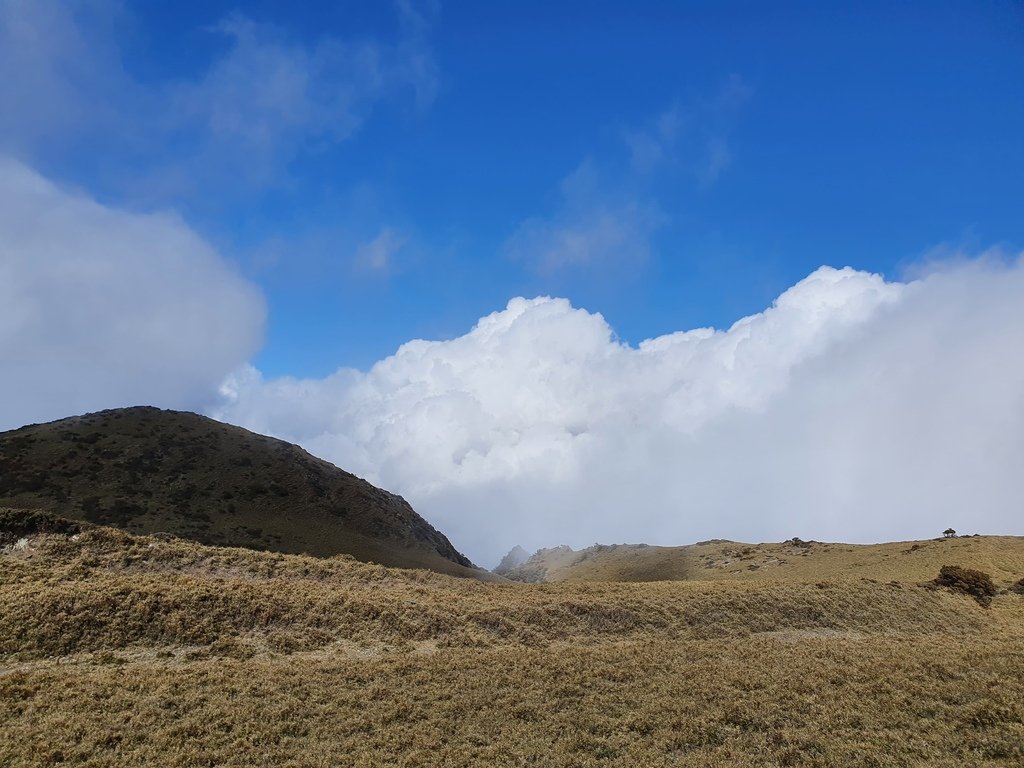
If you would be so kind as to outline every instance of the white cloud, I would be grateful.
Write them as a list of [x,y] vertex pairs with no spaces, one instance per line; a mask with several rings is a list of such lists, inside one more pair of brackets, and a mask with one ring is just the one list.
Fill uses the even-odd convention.
[[106,407],[140,404],[193,408],[206,407],[222,378],[253,355],[261,342],[264,308],[260,291],[233,272],[214,249],[171,213],[139,214],[108,208],[85,196],[63,191],[21,163],[0,157],[0,338],[0,430]]
[[1024,260],[963,262],[909,283],[887,282],[877,275],[823,267],[781,295],[772,307],[723,331],[697,329],[648,340],[635,348],[619,343],[603,318],[558,299],[513,299],[506,309],[484,318],[466,335],[446,342],[412,341],[365,373],[345,369],[323,380],[264,379],[251,367],[228,381],[217,417],[289,439],[404,495],[473,558],[488,564],[517,542],[528,546],[623,541],[681,543],[714,536],[751,540],[790,537],[873,540],[934,535],[949,525],[964,531],[1020,533],[1024,440]]

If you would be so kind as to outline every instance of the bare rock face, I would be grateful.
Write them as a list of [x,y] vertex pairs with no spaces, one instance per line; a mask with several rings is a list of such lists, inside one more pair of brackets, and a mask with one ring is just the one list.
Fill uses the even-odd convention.
[[116,527],[141,535],[162,532],[208,544],[323,556],[341,554],[396,567],[423,567],[459,575],[482,573],[403,499],[313,456],[297,446],[191,413],[139,407],[104,411],[0,433],[0,506],[47,511],[68,519]]
[[517,545],[505,555],[497,567],[493,569],[493,572],[499,575],[503,575],[524,564],[530,557],[529,553],[520,546]]

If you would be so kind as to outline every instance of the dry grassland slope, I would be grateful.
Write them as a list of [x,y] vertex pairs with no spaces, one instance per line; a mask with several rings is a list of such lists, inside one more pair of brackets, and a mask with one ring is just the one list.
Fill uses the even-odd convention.
[[673,580],[718,581],[801,581],[874,579],[881,581],[923,581],[935,577],[942,565],[953,563],[986,571],[999,581],[1024,573],[1024,537],[1000,536],[965,536],[929,540],[863,545],[792,540],[780,543],[747,544],[720,540],[679,547],[660,547],[644,545],[598,545],[579,551],[564,547],[540,550],[519,566],[501,570],[506,578],[528,582],[650,581]]
[[994,560],[974,565],[1000,575],[988,608],[966,595],[910,580],[781,578],[781,566],[753,577],[641,583],[486,583],[418,570],[389,569],[343,557],[321,558],[214,547],[8,513],[0,561],[0,766],[36,766],[623,766],[1020,766],[1024,756],[1024,596],[1009,588],[1023,576],[1009,541],[992,549]]

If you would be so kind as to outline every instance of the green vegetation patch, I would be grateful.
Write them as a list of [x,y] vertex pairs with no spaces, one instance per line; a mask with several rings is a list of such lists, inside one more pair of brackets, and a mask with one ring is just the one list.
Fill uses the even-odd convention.
[[44,533],[74,534],[80,532],[82,524],[62,518],[47,512],[35,510],[0,509],[0,546],[10,546],[20,539]]

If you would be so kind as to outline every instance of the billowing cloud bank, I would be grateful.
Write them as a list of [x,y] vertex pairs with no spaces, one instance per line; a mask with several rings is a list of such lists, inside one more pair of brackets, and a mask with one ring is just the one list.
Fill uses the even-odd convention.
[[217,417],[302,443],[306,448],[405,496],[474,558],[489,565],[516,542],[529,546],[626,541],[682,543],[713,536],[765,541],[792,536],[860,541],[932,536],[950,525],[965,531],[1024,533],[1024,261],[988,258],[946,267],[911,283],[894,283],[864,272],[823,267],[781,295],[772,307],[725,330],[698,329],[644,341],[637,349],[617,342],[606,320],[559,299],[515,299],[460,338],[441,342],[412,341],[365,373],[343,369],[323,380],[263,379],[251,367],[227,381]]
[[136,214],[106,207],[84,196],[63,191],[21,163],[0,157],[0,430],[102,408],[144,403],[171,407],[200,408],[210,404],[221,380],[257,352],[262,336],[264,305],[259,290],[235,274],[217,253],[178,218],[169,214]]

